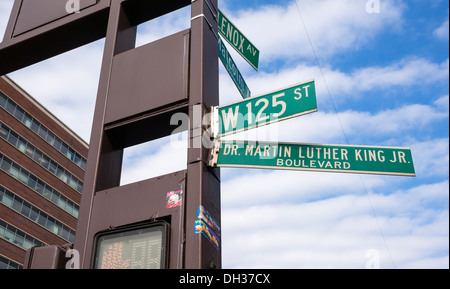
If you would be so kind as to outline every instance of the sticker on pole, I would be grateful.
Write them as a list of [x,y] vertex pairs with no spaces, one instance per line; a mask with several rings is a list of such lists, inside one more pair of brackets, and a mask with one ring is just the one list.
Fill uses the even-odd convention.
[[182,199],[183,191],[181,190],[177,191],[174,191],[167,193],[166,198],[166,208],[171,208],[178,207],[182,205]]
[[195,234],[201,234],[207,238],[214,246],[215,248],[219,250],[219,238],[209,226],[202,220],[196,220],[195,223]]

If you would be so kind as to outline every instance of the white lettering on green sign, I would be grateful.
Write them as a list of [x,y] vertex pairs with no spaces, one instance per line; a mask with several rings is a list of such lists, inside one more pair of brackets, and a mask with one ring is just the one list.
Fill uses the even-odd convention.
[[245,36],[219,9],[218,24],[218,28],[219,32],[230,44],[239,54],[244,57],[254,69],[258,70],[259,62],[259,56],[260,52]]
[[214,153],[214,158],[211,165],[222,167],[242,167],[276,169],[301,170],[331,172],[356,173],[377,174],[411,176],[415,176],[415,171],[412,158],[411,150],[407,148],[334,145],[273,143],[241,141],[218,141]]
[[246,130],[260,126],[299,116],[317,111],[317,106],[315,85],[314,81],[302,83],[264,95],[252,97],[235,103],[216,108],[217,114],[216,118],[218,123],[216,129],[215,136],[222,136]]

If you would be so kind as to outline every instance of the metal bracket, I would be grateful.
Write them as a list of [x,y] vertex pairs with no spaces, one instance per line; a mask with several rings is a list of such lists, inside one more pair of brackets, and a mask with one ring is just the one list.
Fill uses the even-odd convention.
[[209,165],[211,167],[217,167],[218,157],[221,145],[221,141],[216,139],[213,147],[210,152],[210,156]]
[[217,139],[218,139],[219,133],[219,115],[218,106],[216,106],[211,108],[211,119],[210,123],[211,131],[211,135],[214,140]]

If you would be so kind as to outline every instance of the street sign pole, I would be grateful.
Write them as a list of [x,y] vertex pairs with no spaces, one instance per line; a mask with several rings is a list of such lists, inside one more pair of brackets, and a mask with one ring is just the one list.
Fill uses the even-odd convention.
[[210,167],[227,167],[273,169],[347,173],[372,174],[406,176],[415,176],[415,172],[410,148],[362,146],[338,145],[289,143],[238,141],[230,141],[218,140],[216,143],[211,155]]
[[216,138],[228,135],[269,124],[303,115],[317,111],[316,91],[314,80],[301,83],[273,92],[263,95],[254,97],[224,106],[213,108],[212,127],[213,133],[213,137]]

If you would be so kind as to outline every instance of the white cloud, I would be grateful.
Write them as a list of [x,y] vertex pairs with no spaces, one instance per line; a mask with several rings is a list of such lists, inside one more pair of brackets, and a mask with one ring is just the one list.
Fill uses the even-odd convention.
[[441,139],[436,139],[428,141],[420,142],[411,144],[414,160],[417,175],[425,177],[448,177],[449,173],[449,138],[443,138]]
[[[372,67],[358,68],[351,72],[345,73],[326,66],[323,70],[324,76],[329,88],[333,94],[342,93],[355,97],[361,92],[369,91],[374,89],[383,90],[398,86],[408,86],[429,84],[441,81],[446,81],[449,76],[449,61],[448,59],[441,63],[434,63],[425,59],[408,57],[396,63],[383,67]],[[301,77],[306,80],[307,75],[312,76],[317,79],[318,84],[324,86],[323,82],[323,78],[318,69],[314,66],[309,66],[304,64],[300,64],[296,67],[283,70],[267,77],[263,74],[251,78],[249,82],[256,87],[265,83],[267,87],[270,83],[267,79],[268,78],[275,82],[278,78],[284,81]],[[326,93],[325,87],[322,87],[322,94]]]
[[186,139],[182,140],[177,140],[171,143],[170,144],[168,138],[164,138],[148,143],[147,143],[127,149],[124,154],[124,161],[121,180],[121,185],[124,185],[152,178],[174,172],[186,169],[187,157],[187,146]]
[[[380,268],[419,268],[434,267],[439,263],[444,269],[448,264],[448,208],[435,215],[430,215],[426,207],[430,202],[448,200],[448,181],[385,195],[371,193],[367,196],[363,193],[351,195],[347,194],[313,202],[295,203],[286,202],[277,204],[230,208],[224,210],[222,229],[224,250],[224,262],[227,267],[236,268],[364,268],[368,260],[365,254],[373,248],[380,253]],[[278,190],[271,193],[286,193]],[[429,190],[434,193],[425,195]],[[432,263],[430,256],[435,256]]]
[[359,85],[361,91],[367,91],[373,89],[381,89],[392,86],[399,86],[420,85],[429,84],[438,81],[448,80],[449,74],[449,59],[440,64],[434,63],[424,59],[407,58],[397,63],[395,63],[387,67],[371,67],[358,70],[353,73],[352,80]]
[[389,135],[399,134],[406,131],[416,130],[420,130],[431,124],[434,121],[448,119],[448,114],[438,111],[434,106],[426,105],[413,104],[394,109],[389,109],[373,114],[366,112],[360,112],[348,111],[340,114],[341,119],[347,133],[363,136],[378,135],[380,134]]
[[439,39],[448,41],[449,39],[449,19],[447,19],[447,20],[443,22],[441,26],[435,30],[434,29],[433,35]]
[[189,6],[155,19],[142,24],[138,28],[138,33],[136,43],[136,47],[143,45],[184,30],[190,28],[191,11]]
[[[403,7],[394,1],[383,1],[383,13],[378,14],[374,17],[366,12],[365,8],[366,0],[344,0],[340,1],[330,0],[302,0],[299,5],[303,19],[314,46],[322,57],[330,56],[344,51],[353,50],[365,45],[385,27],[393,28],[401,22]],[[224,11],[238,27],[242,27],[244,34],[260,49],[262,60],[267,61],[282,57],[312,57],[312,51],[295,2],[291,1],[288,6],[274,5],[260,6],[256,8],[234,12],[229,12],[225,7]]]
[[[264,171],[258,170],[253,173],[243,173],[236,177],[228,178],[222,182],[224,208],[242,208],[256,206],[260,206],[266,204],[307,202],[314,200],[335,196],[340,194],[355,193],[362,189],[359,176],[348,174],[314,173],[289,172],[281,171]],[[366,184],[369,188],[384,183],[381,179],[375,177],[370,179]],[[328,182],[322,182],[324,178]]]
[[444,112],[449,113],[449,95],[445,95],[447,96],[444,96],[435,101],[435,103],[436,107],[441,109]]
[[[378,91],[381,95],[393,89],[401,87],[413,87],[422,88],[426,85],[447,82],[449,77],[449,61],[448,59],[440,63],[435,63],[423,58],[405,57],[406,58],[383,67],[379,66],[371,67],[355,68],[354,71],[346,72],[327,66],[322,69],[323,75],[317,66],[312,66],[308,64],[300,62],[295,66],[269,72],[262,72],[245,77],[253,96],[259,95],[301,82],[307,81],[315,78],[317,93],[319,108],[325,107],[330,108],[330,101],[328,93],[328,88],[335,102],[340,103],[350,99],[359,99],[363,98],[365,92]],[[220,87],[221,105],[226,104],[242,99],[230,78],[224,70],[221,70],[220,79]],[[406,97],[401,95],[396,97]]]

